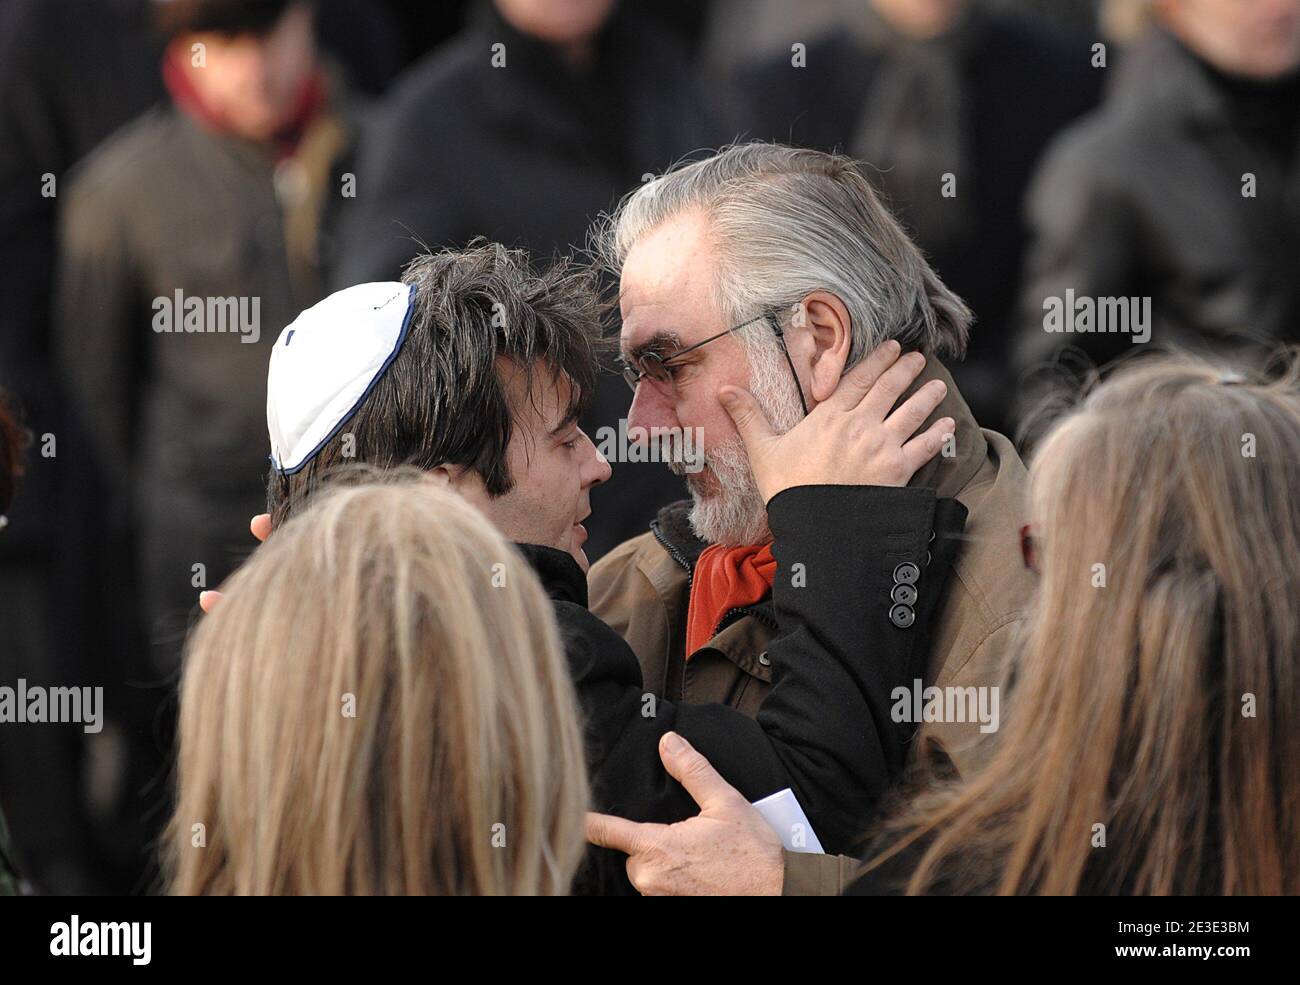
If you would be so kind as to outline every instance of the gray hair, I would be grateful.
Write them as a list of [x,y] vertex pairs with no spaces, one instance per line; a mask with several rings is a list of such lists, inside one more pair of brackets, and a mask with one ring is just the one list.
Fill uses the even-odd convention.
[[846,156],[759,142],[730,145],[711,157],[681,166],[635,189],[597,226],[593,247],[602,264],[617,276],[630,249],[646,233],[677,214],[700,209],[706,216],[717,251],[719,295],[727,318],[737,322],[764,310],[794,306],[813,290],[827,290],[842,300],[852,320],[852,344],[846,370],[888,338],[927,353],[960,357],[965,352],[972,315],[962,300],[944,285],[890,211],[882,203],[856,162]]

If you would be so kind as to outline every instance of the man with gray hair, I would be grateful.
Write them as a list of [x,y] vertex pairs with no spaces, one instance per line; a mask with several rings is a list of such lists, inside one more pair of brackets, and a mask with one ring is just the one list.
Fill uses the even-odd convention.
[[[957,429],[940,456],[918,471],[910,483],[959,500],[969,509],[965,546],[954,564],[933,636],[925,684],[994,687],[999,682],[999,658],[1007,648],[1032,585],[1020,553],[1025,511],[1026,470],[1008,438],[980,428],[937,356],[961,357],[970,325],[970,311],[939,279],[853,161],[839,155],[749,142],[673,171],[632,191],[598,231],[596,247],[619,280],[623,372],[634,391],[628,429],[702,429],[705,468],[686,475],[692,499],[661,510],[649,532],[622,545],[591,569],[591,609],[629,641],[641,661],[647,689],[668,700],[726,703],[754,715],[773,681],[767,647],[775,632],[769,533],[763,504],[749,465],[752,450],[784,433],[833,392],[844,374],[888,339],[926,366],[909,392],[928,386],[946,394],[931,418],[953,417]],[[918,721],[917,751],[961,772],[977,757],[977,724]],[[861,601],[881,608],[901,632],[908,628],[916,565],[898,564],[890,597]],[[785,891],[799,892],[834,879],[834,858],[789,855]],[[819,558],[808,557],[807,571],[816,572]]]

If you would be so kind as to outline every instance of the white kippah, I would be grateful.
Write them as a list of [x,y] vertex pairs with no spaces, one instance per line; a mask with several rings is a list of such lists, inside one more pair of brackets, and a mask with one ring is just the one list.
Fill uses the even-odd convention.
[[271,353],[267,387],[267,421],[273,466],[285,474],[297,472],[328,442],[353,415],[396,356],[405,340],[413,310],[415,286],[392,282],[361,284],[335,293],[303,312],[281,332]]

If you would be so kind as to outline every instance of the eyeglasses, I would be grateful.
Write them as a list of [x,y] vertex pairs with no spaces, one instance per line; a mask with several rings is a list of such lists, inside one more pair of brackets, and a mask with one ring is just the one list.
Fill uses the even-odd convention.
[[624,360],[621,367],[622,376],[634,393],[642,379],[647,378],[666,387],[674,386],[672,370],[679,365],[681,357],[716,340],[762,320],[771,320],[774,332],[791,372],[805,417],[808,412],[807,406],[798,377],[784,340],[784,332],[780,325],[776,309],[768,309],[759,315],[664,357],[652,351],[643,352],[638,358],[637,364]]

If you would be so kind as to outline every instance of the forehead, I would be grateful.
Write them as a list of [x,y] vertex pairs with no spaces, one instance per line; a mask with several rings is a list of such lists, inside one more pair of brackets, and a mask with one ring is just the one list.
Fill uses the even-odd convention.
[[511,408],[513,422],[520,430],[540,435],[548,434],[567,421],[572,393],[572,386],[567,376],[555,373],[552,367],[544,361],[536,362],[531,369],[531,389],[529,385],[529,375],[520,364],[513,360],[502,357],[497,360],[498,372]]
[[630,250],[623,265],[619,289],[619,298],[622,323],[620,347],[625,355],[644,345],[657,335],[670,334],[684,347],[716,331],[721,317],[715,290],[715,256],[703,213],[687,212],[668,220],[643,235]]

